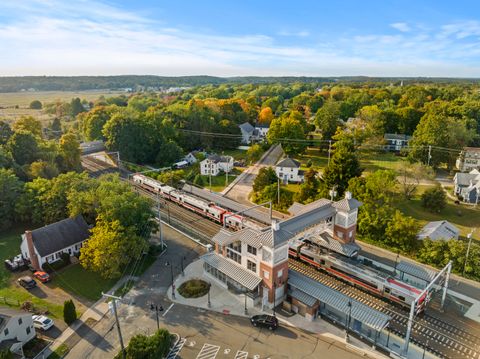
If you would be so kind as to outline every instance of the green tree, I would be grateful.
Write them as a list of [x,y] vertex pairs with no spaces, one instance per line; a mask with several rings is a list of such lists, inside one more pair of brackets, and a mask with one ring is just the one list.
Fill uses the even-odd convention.
[[317,198],[320,185],[320,181],[317,177],[317,172],[311,168],[305,172],[304,178],[305,178],[304,182],[300,186],[300,191],[296,193],[295,198],[294,196],[295,201],[302,203],[306,203],[313,202]]
[[198,186],[201,187],[203,187],[205,184],[205,182],[200,174],[197,174],[194,178],[193,183]]
[[289,114],[273,120],[270,125],[269,130],[267,134],[267,138],[270,143],[281,143],[285,152],[289,154],[297,154],[303,152],[306,146],[304,128],[301,119],[301,114],[295,111],[291,111]]
[[440,185],[427,189],[421,196],[422,206],[428,210],[432,212],[436,212],[438,213],[442,211],[445,207],[447,203],[446,193]]
[[426,166],[419,162],[411,163],[407,161],[402,161],[400,165],[399,172],[400,183],[405,199],[410,200],[415,193],[422,179],[427,179],[431,180],[435,177],[433,171],[430,167]]
[[160,147],[158,154],[156,158],[156,163],[160,166],[169,166],[176,162],[180,160],[183,154],[182,149],[173,141],[164,142]]
[[329,164],[325,169],[321,177],[322,194],[327,197],[329,190],[335,188],[337,192],[338,196],[342,197],[348,185],[350,179],[361,175],[362,171],[360,164],[355,154],[353,143],[348,140],[343,140],[335,143],[334,146],[334,150]]
[[15,219],[15,204],[18,200],[22,192],[23,188],[22,182],[14,175],[13,171],[5,169],[0,168],[0,230],[4,230],[10,228]]
[[60,139],[60,143],[59,147],[62,158],[62,163],[65,171],[76,171],[80,170],[81,166],[81,152],[80,145],[76,137],[73,133],[70,132],[63,135]]
[[38,145],[36,137],[30,132],[23,130],[17,130],[10,138],[6,146],[10,152],[14,160],[17,164],[22,165],[29,164],[34,161],[38,158]]
[[[126,349],[126,359],[153,359],[166,357],[170,349],[171,343],[171,334],[165,329],[160,329],[151,336],[147,336],[142,334],[138,334],[132,337]],[[114,359],[122,359],[122,353],[119,353]]]
[[10,126],[7,122],[0,120],[0,145],[5,145],[13,134],[13,132]]
[[176,170],[172,171],[166,171],[158,175],[158,180],[163,183],[171,186],[177,188],[179,187],[180,183],[185,177],[185,171],[181,170]]
[[34,100],[30,103],[29,108],[31,109],[35,109],[39,110],[42,109],[42,103],[38,100]]
[[324,104],[316,113],[315,118],[315,122],[322,134],[322,139],[327,140],[331,139],[335,133],[339,124],[340,116],[340,104],[333,100],[327,100]]
[[104,278],[116,278],[121,274],[122,270],[132,259],[137,258],[147,247],[148,242],[143,238],[136,234],[133,227],[123,227],[118,219],[111,222],[104,219],[103,216],[99,216],[96,224],[89,239],[83,246],[80,251],[80,263],[85,269],[97,272]]
[[104,136],[102,132],[104,126],[110,118],[113,111],[111,107],[99,106],[95,107],[88,112],[82,113],[79,117],[81,124],[81,128],[83,133],[88,141],[99,140],[103,140]]
[[263,151],[262,147],[258,144],[252,144],[247,151],[246,156],[247,154],[247,161],[251,164],[257,162],[261,157],[263,153]]
[[253,183],[253,190],[256,192],[262,191],[265,187],[271,184],[277,183],[278,178],[277,177],[275,171],[272,167],[262,167],[259,171]]
[[71,117],[76,117],[79,113],[84,112],[85,112],[85,109],[80,99],[81,98],[76,97],[78,98],[73,98],[70,103],[70,113]]
[[53,163],[41,160],[36,161],[31,163],[29,169],[29,176],[32,180],[39,177],[49,179],[56,177],[59,173],[57,166]]
[[394,213],[392,218],[389,222],[385,230],[385,234],[387,241],[387,243],[405,252],[409,252],[416,248],[417,242],[417,235],[420,228],[419,224],[414,218],[405,216],[399,211],[397,209]]
[[399,118],[398,129],[400,134],[412,135],[414,132],[423,114],[421,111],[412,107],[402,107],[395,110]]
[[63,312],[63,316],[64,320],[67,325],[71,325],[77,318],[77,314],[74,302],[71,299],[64,302]]
[[42,137],[42,126],[40,121],[31,116],[23,116],[13,124],[13,130],[16,132],[22,131],[26,131],[30,132],[36,136],[40,138]]

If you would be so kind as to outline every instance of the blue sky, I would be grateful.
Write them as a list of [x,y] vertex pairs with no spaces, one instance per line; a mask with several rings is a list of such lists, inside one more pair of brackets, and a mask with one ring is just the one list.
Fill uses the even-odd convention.
[[235,1],[171,1],[109,1],[87,0],[80,1],[40,0],[1,0],[0,5],[0,75],[103,75],[126,74],[242,76],[246,75],[275,76],[290,75],[323,76],[361,75],[372,76],[417,76],[480,77],[480,1],[412,1],[406,0],[364,1],[326,1],[322,0],[270,1],[254,0]]

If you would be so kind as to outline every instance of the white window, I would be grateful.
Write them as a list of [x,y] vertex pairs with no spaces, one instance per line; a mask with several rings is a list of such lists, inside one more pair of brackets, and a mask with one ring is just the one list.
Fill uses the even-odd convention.
[[337,237],[340,237],[338,238],[343,239],[343,232],[339,231],[337,231]]
[[263,272],[263,276],[265,279],[269,279],[269,271],[265,270]]
[[283,276],[283,269],[279,270],[277,273],[277,277],[280,278]]

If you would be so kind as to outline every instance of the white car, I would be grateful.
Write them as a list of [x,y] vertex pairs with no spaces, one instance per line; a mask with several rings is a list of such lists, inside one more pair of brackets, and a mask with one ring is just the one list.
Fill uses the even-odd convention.
[[41,329],[45,331],[49,329],[54,325],[54,321],[51,319],[43,315],[32,315],[34,326],[37,329]]

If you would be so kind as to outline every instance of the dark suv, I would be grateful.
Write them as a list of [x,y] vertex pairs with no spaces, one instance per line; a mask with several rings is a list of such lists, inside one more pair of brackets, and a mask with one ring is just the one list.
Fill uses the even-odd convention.
[[36,287],[37,283],[36,284],[35,280],[28,276],[26,276],[19,278],[17,281],[19,285],[27,289],[30,289]]
[[256,327],[259,326],[268,328],[270,330],[274,330],[278,328],[278,320],[275,316],[267,315],[256,315],[252,317],[251,316],[250,322],[251,320],[252,325]]

